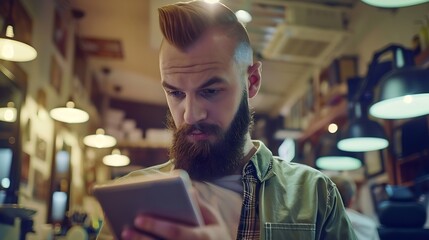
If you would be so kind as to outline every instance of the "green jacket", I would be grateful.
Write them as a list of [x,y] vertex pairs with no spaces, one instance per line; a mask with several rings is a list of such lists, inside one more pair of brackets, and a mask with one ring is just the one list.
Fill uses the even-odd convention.
[[[294,240],[303,239],[307,240],[312,239],[327,239],[338,240],[357,239],[347,216],[338,190],[333,182],[326,176],[317,170],[305,165],[294,163],[290,163],[272,155],[271,151],[261,141],[254,141],[254,145],[259,149],[251,159],[257,170],[257,174],[261,184],[259,195],[260,199],[260,203],[259,210],[261,235],[260,239],[279,239]],[[153,171],[171,171],[174,167],[173,162],[169,161],[168,162],[131,173],[129,176],[147,174]],[[272,168],[269,169],[270,162],[272,162]]]

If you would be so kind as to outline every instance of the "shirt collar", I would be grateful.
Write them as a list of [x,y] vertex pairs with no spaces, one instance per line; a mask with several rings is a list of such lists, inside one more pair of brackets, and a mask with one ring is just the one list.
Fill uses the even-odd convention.
[[266,147],[264,143],[258,140],[252,140],[253,143],[257,149],[256,153],[252,156],[248,164],[253,164],[256,170],[256,172],[258,179],[262,182],[266,180],[275,175],[275,174],[272,168],[273,161],[272,152]]

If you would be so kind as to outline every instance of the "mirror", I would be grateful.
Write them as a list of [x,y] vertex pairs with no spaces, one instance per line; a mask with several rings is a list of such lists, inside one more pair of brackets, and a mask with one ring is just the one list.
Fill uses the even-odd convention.
[[16,63],[13,63],[5,61],[0,61],[0,204],[13,203],[18,203],[18,197],[17,193],[19,189],[21,153],[20,124],[20,110],[24,101],[26,86],[26,76]]

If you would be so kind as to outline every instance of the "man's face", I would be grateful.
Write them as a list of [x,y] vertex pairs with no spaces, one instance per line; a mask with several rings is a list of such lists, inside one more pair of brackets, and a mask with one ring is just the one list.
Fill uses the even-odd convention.
[[[224,35],[217,32],[210,32],[202,37],[197,43],[185,52],[179,50],[165,42],[161,48],[160,57],[160,66],[162,82],[165,92],[173,124],[172,128],[177,129],[173,146],[171,152],[172,157],[176,159],[176,166],[186,169],[194,179],[203,179],[212,178],[231,173],[237,167],[235,161],[239,161],[242,157],[244,137],[248,130],[248,123],[243,126],[241,117],[250,121],[248,106],[243,81],[244,77],[233,57],[234,42],[227,40]],[[240,133],[233,129],[232,125],[239,125]],[[225,158],[223,159],[209,159],[207,158]],[[244,108],[248,113],[241,112]]]

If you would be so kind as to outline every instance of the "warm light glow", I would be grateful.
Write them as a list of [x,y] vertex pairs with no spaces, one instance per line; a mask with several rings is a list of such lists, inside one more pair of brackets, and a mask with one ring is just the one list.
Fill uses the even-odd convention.
[[250,13],[244,10],[238,10],[235,14],[238,20],[239,21],[244,24],[248,23],[252,21],[252,17]]
[[212,4],[219,2],[219,0],[205,0],[205,2]]
[[413,97],[409,95],[407,95],[403,97],[403,100],[404,104],[411,104],[413,101]]
[[109,135],[106,135],[103,129],[99,128],[97,130],[95,135],[89,135],[85,137],[84,137],[83,141],[85,145],[96,148],[106,148],[113,147],[117,142],[115,138]]
[[334,133],[337,132],[338,128],[338,125],[334,123],[331,123],[330,125],[329,123],[328,130],[330,133]]
[[362,165],[361,161],[355,158],[343,156],[327,156],[325,157],[321,157],[316,160],[316,166],[322,169],[329,170],[339,171],[354,170],[360,168]]
[[6,189],[10,187],[10,179],[8,178],[3,178],[2,180],[1,178],[0,186],[1,184],[2,188]]
[[286,161],[290,162],[291,161],[294,159],[295,155],[295,143],[293,139],[288,138],[286,139],[285,139],[279,147],[278,152],[280,157]]
[[13,102],[8,102],[7,107],[0,108],[0,121],[11,122],[15,122],[17,117],[17,111],[15,107]]
[[80,109],[74,108],[74,102],[70,101],[66,103],[66,107],[61,107],[52,109],[50,112],[50,116],[55,120],[67,123],[81,123],[85,122],[89,120],[89,114],[86,112]]
[[386,119],[402,119],[416,117],[424,115],[429,114],[429,93],[425,93],[421,94],[409,95],[402,97],[398,97],[389,99],[376,103],[370,107],[369,112],[372,116],[379,118]]
[[130,160],[127,156],[123,155],[121,155],[121,153],[119,149],[113,149],[112,154],[107,156],[103,157],[103,163],[108,166],[117,167],[129,165],[130,161]]
[[31,46],[27,44],[13,39],[14,35],[14,30],[12,25],[8,25],[6,29],[6,33],[5,34],[7,38],[0,38],[0,59],[11,61],[21,62],[30,61],[37,57],[37,51]]
[[386,139],[381,138],[369,137],[359,137],[355,138],[351,138],[343,139],[338,142],[337,146],[340,150],[352,152],[365,152],[369,151],[380,150],[385,148],[388,147],[389,143]]
[[364,2],[370,5],[377,6],[375,7],[394,8],[403,7],[415,5],[427,2],[429,0],[361,0]]

